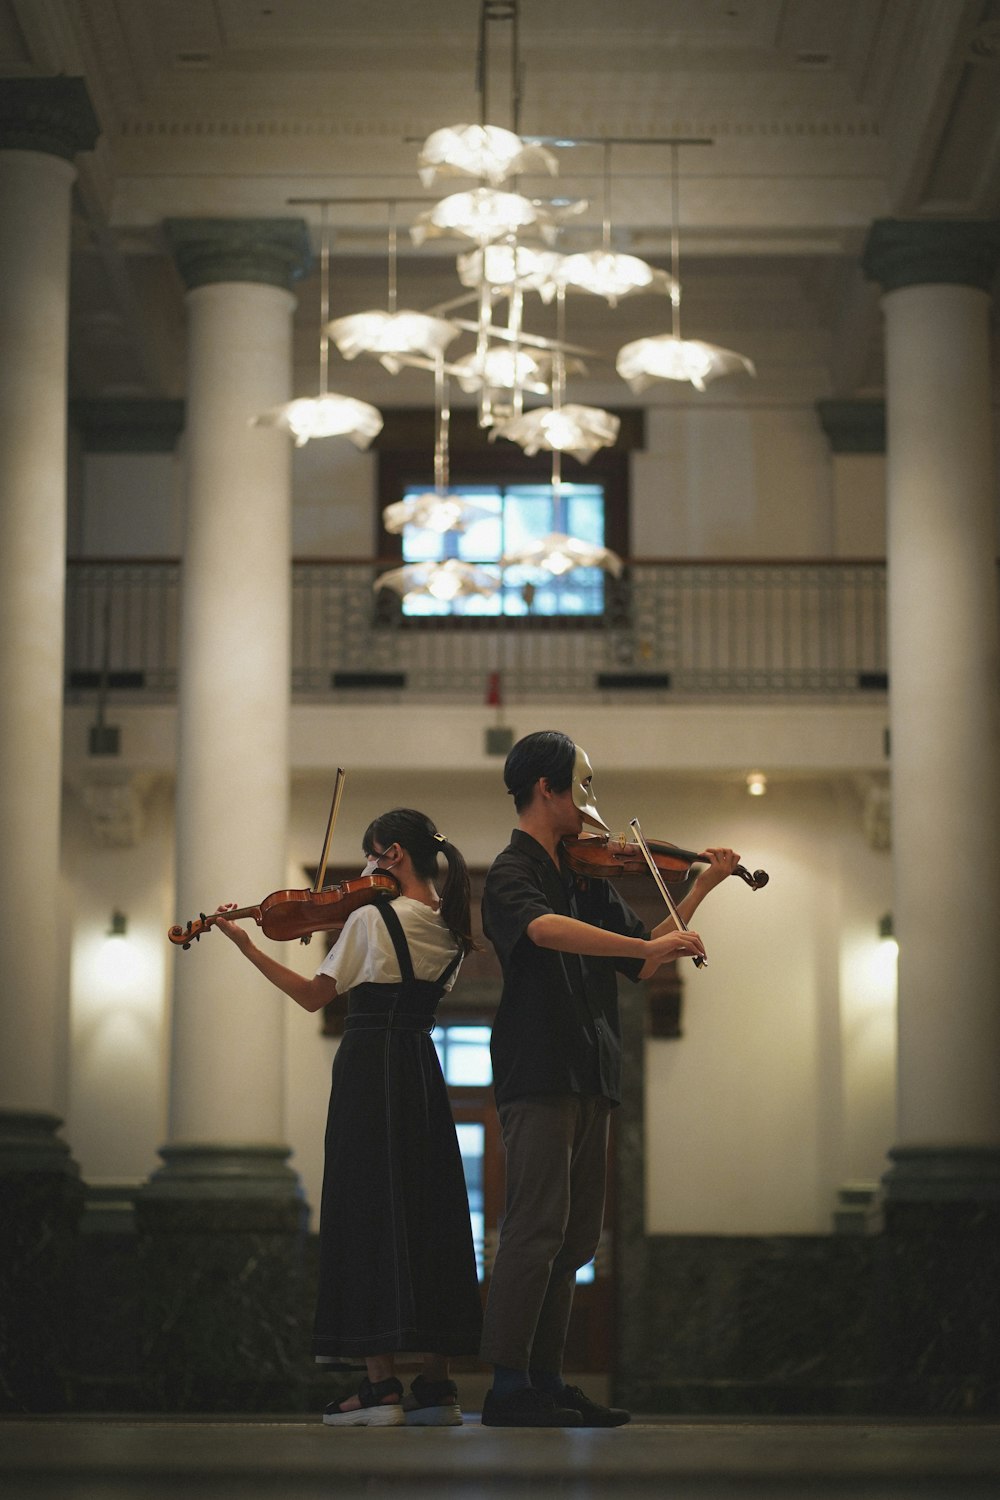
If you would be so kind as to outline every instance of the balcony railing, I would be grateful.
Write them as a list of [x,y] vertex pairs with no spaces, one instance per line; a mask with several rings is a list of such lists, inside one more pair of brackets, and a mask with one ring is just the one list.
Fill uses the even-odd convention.
[[[886,689],[885,565],[878,561],[668,561],[635,559],[622,580],[608,582],[605,615],[595,619],[536,617],[416,620],[402,617],[396,599],[373,593],[372,580],[384,565],[371,560],[298,561],[292,564],[293,644],[292,691],[297,701],[383,701],[405,695],[409,701],[482,701],[491,674],[499,673],[505,699],[637,695],[645,701],[787,695],[862,697]],[[177,691],[180,565],[177,561],[70,561],[67,588],[67,691],[70,701],[103,690],[148,701],[169,699]]]

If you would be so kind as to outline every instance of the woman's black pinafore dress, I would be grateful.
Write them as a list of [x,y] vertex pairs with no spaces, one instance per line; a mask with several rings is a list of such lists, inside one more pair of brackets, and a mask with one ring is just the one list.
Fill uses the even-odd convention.
[[379,903],[403,976],[399,984],[364,983],[351,990],[344,1034],[334,1060],[326,1137],[320,1232],[320,1268],[313,1355],[352,1361],[382,1352],[411,1351],[457,1355],[479,1351],[481,1307],[463,1167],[444,1079],[431,1035],[435,1008],[458,961],[458,954],[435,982],[416,979],[401,922],[389,903]]

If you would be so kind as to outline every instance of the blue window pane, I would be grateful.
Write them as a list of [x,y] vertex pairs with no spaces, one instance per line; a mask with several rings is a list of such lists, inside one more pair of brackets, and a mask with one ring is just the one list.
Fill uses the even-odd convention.
[[410,525],[403,530],[403,556],[405,561],[440,560],[445,554],[444,535],[430,528],[423,528]]
[[492,1084],[492,1071],[489,1047],[491,1028],[483,1026],[457,1026],[435,1027],[432,1035],[446,1083],[453,1086],[486,1087]]
[[[490,565],[556,531],[596,545],[604,545],[605,509],[603,486],[590,484],[564,484],[556,494],[548,484],[507,486],[453,486],[454,491],[494,512],[470,523],[464,532],[439,533],[430,528],[407,527],[403,534],[403,561],[435,561],[450,557]],[[537,568],[514,567],[504,570],[501,589],[496,595],[463,597],[449,602],[413,595],[403,601],[403,614],[410,616],[575,616],[599,615],[604,609],[604,575],[600,569],[578,569],[558,579]],[[411,486],[406,495],[419,494],[424,487]]]
[[603,495],[583,494],[569,496],[567,503],[568,517],[567,532],[579,540],[602,546],[604,545],[604,514]]
[[458,535],[458,555],[465,560],[476,562],[499,559],[502,553],[502,529],[501,516],[497,515],[470,522],[465,531]]

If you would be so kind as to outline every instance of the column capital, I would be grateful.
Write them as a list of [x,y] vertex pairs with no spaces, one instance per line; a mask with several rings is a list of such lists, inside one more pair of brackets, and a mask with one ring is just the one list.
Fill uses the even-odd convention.
[[44,152],[72,161],[78,152],[93,150],[101,132],[84,79],[79,77],[11,78],[0,79],[0,150],[26,150]]
[[885,293],[915,285],[948,284],[989,290],[1000,265],[1000,220],[978,221],[914,221],[882,219],[872,223],[862,255],[862,268],[868,279],[880,283]]
[[307,224],[301,219],[233,219],[219,218],[175,219],[165,220],[166,239],[188,290],[217,282],[253,282],[290,290],[292,283],[306,272],[311,262],[311,251]]
[[834,454],[848,453],[884,454],[886,450],[885,402],[880,399],[821,399],[816,402],[818,418]]

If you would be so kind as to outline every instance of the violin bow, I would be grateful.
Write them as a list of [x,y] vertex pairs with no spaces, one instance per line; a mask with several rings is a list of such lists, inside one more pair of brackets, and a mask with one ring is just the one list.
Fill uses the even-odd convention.
[[[315,880],[312,889],[315,894],[321,891],[324,883],[332,838],[346,779],[346,772],[338,766],[324,842]],[[301,945],[307,945],[311,939],[311,934],[305,934],[300,939]]]
[[[681,916],[657,867],[653,856],[647,845],[637,818],[632,818],[630,822],[630,826],[652,876],[679,931],[688,932],[689,930]],[[703,968],[707,962],[707,958],[699,953],[692,956],[696,967]]]

